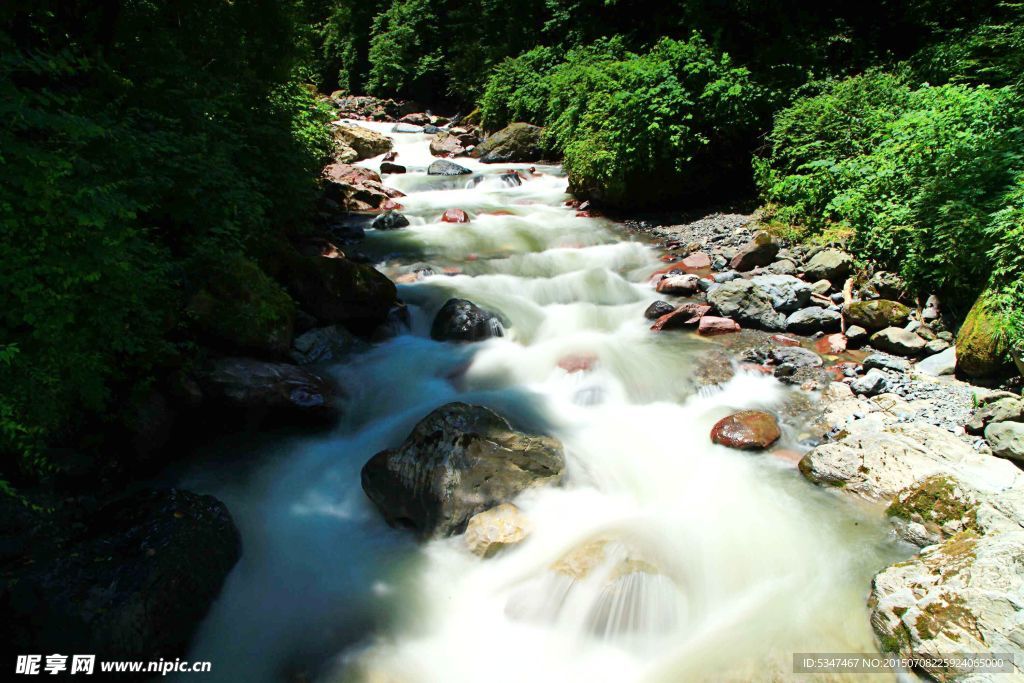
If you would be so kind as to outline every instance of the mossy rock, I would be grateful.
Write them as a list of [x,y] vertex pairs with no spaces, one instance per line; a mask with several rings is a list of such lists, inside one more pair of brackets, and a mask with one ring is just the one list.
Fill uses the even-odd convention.
[[984,292],[974,304],[961,327],[956,340],[956,371],[958,375],[970,378],[981,378],[1001,376],[1010,372],[1010,364],[1009,345],[1005,334],[1002,330],[995,306],[987,300]]
[[844,313],[848,322],[872,330],[877,330],[889,327],[901,327],[907,323],[910,315],[910,308],[898,302],[884,299],[877,300],[852,302],[845,307]]
[[943,536],[950,532],[957,532],[969,529],[977,529],[977,502],[968,490],[950,477],[937,475],[918,482],[897,494],[887,510],[887,515],[909,522],[915,522],[923,525],[929,532]]
[[543,129],[528,123],[516,122],[491,135],[474,149],[473,155],[480,158],[482,163],[501,163],[532,162],[541,159],[543,154]]
[[274,357],[283,356],[291,346],[295,314],[295,306],[288,294],[253,262],[241,255],[231,255],[215,263],[194,264],[191,270],[191,278],[202,285],[190,297],[186,312],[192,327],[203,342],[220,349],[234,353],[249,353]]

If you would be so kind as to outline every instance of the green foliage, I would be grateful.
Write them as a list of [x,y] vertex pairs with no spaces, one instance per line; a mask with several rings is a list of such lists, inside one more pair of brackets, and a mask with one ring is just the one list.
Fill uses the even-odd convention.
[[852,246],[859,254],[900,272],[909,283],[923,291],[943,291],[951,303],[968,306],[987,281],[991,268],[986,254],[995,246],[990,216],[1004,204],[1004,194],[1022,165],[1022,117],[1018,100],[1012,89],[950,85],[912,89],[896,76],[876,73],[831,85],[823,94],[800,101],[778,115],[771,137],[772,153],[759,167],[758,177],[765,197],[778,206],[778,218],[820,226],[834,220],[850,226],[857,232]]
[[48,10],[16,12],[0,29],[0,160],[0,344],[0,469],[7,473],[39,472],[45,445],[76,445],[88,434],[120,420],[120,411],[168,366],[178,364],[195,332],[184,314],[185,304],[206,275],[195,263],[221,263],[239,254],[253,254],[281,231],[300,231],[312,215],[316,170],[330,147],[327,114],[308,89],[289,80],[294,56],[280,47],[291,43],[293,19],[286,6],[265,0],[212,3],[168,3],[93,4],[89,2],[42,3]]
[[993,268],[991,282],[994,300],[1008,338],[1017,353],[1024,354],[1024,247],[1024,175],[1020,175],[1004,199],[1004,208],[997,212],[986,226],[988,240],[992,245],[988,255]]
[[514,58],[508,58],[496,66],[488,80],[480,101],[483,126],[489,130],[497,130],[513,122],[522,121],[543,124],[547,118],[547,107],[550,96],[550,80],[546,77],[559,60],[559,53],[552,48],[540,46]]

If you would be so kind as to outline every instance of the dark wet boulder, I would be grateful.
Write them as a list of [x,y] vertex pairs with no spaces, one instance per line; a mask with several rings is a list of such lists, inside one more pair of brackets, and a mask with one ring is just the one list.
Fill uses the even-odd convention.
[[737,412],[718,421],[713,427],[711,433],[711,439],[714,443],[732,448],[743,450],[762,450],[767,448],[777,441],[781,435],[778,423],[774,415],[762,411],[746,410]]
[[647,320],[655,320],[667,314],[672,313],[675,309],[674,305],[662,300],[653,302],[645,311],[644,315]]
[[303,256],[290,253],[283,256],[284,263],[281,277],[290,293],[302,309],[313,315],[323,324],[342,324],[357,334],[367,334],[387,319],[388,313],[397,301],[397,290],[393,282],[369,264],[346,258],[329,258],[318,256]]
[[314,328],[300,335],[294,340],[293,347],[289,354],[289,358],[298,365],[326,364],[342,362],[354,354],[368,349],[369,345],[338,324],[325,327]]
[[210,362],[198,375],[199,383],[211,407],[240,415],[252,424],[265,421],[283,421],[294,419],[319,422],[333,420],[337,415],[337,389],[328,379],[308,369],[285,363],[270,363],[248,358],[222,358]]
[[174,489],[140,491],[107,505],[84,521],[84,533],[68,540],[63,548],[39,549],[40,556],[14,570],[0,593],[4,615],[0,631],[7,648],[20,653],[96,653],[101,659],[157,660],[184,656],[190,640],[240,554],[240,536],[224,504],[212,497]]
[[749,271],[759,266],[767,266],[773,262],[780,249],[780,243],[767,232],[758,232],[747,244],[742,247],[730,261],[729,266],[732,270],[743,272]]
[[504,333],[500,319],[493,313],[482,308],[467,300],[454,298],[448,300],[435,316],[431,329],[431,338],[440,341],[475,342],[494,337],[501,337]]
[[379,165],[380,173],[385,174],[403,174],[407,173],[407,169],[405,166],[388,161],[384,161]]
[[363,490],[391,525],[411,527],[423,538],[451,536],[462,531],[474,515],[511,500],[529,487],[560,484],[565,467],[562,445],[554,438],[528,434],[514,429],[506,419],[488,408],[461,403],[451,403],[435,410],[418,423],[400,447],[379,452],[363,467],[361,478]]
[[786,316],[774,310],[771,299],[765,291],[749,280],[737,279],[722,284],[708,293],[708,300],[722,316],[730,318],[745,326],[771,331],[784,331],[786,326]]
[[389,210],[374,218],[370,226],[376,230],[393,230],[407,227],[410,223],[407,217],[397,211]]
[[518,122],[512,124],[488,137],[474,149],[474,155],[479,157],[482,163],[507,163],[539,161],[543,155],[543,129],[528,123]]
[[427,175],[450,176],[454,176],[472,174],[471,170],[453,162],[444,159],[440,159],[433,162],[428,166]]

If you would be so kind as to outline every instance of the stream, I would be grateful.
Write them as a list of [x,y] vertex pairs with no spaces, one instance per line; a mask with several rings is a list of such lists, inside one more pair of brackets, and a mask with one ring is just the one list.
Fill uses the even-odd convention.
[[[903,555],[878,510],[863,509],[803,480],[793,459],[714,446],[708,436],[714,422],[737,409],[755,408],[781,412],[795,390],[761,374],[740,371],[719,387],[698,382],[696,369],[721,343],[681,331],[652,333],[642,313],[657,297],[648,277],[662,265],[658,252],[606,218],[577,216],[560,167],[540,165],[531,177],[525,164],[488,165],[458,158],[473,176],[427,176],[429,135],[390,133],[391,124],[363,124],[395,138],[397,161],[410,171],[384,180],[409,195],[399,200],[412,225],[386,233],[370,230],[359,248],[393,279],[421,261],[436,273],[398,288],[411,313],[411,329],[329,370],[348,395],[343,423],[330,433],[230,437],[180,478],[183,488],[216,495],[227,504],[243,537],[243,554],[195,639],[188,659],[214,662],[204,681],[368,681],[386,683],[777,680],[791,678],[793,652],[876,652],[865,603],[872,574]],[[564,442],[568,462],[565,486],[528,491],[515,502],[532,523],[526,540],[491,559],[475,557],[460,536],[421,544],[406,530],[389,528],[360,488],[360,467],[377,452],[400,444],[423,416],[452,400],[487,405],[523,428],[551,434]],[[452,296],[468,299],[503,318],[504,337],[463,345],[432,341],[428,332],[435,312]],[[577,579],[550,570],[566,554],[597,541],[605,543],[607,561]],[[801,452],[799,424],[784,420],[781,447]],[[463,208],[472,219],[463,225],[437,222],[446,208]],[[529,176],[519,187],[501,180],[510,167]],[[360,163],[377,170],[380,157]]]

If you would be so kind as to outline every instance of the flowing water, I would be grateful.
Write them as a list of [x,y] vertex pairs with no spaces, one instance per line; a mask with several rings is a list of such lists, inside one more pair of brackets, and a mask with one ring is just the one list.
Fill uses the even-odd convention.
[[[399,231],[369,232],[361,248],[393,276],[422,261],[436,273],[399,288],[412,313],[412,329],[331,370],[348,394],[345,422],[332,434],[278,436],[253,444],[228,444],[229,456],[207,460],[181,483],[226,501],[242,533],[244,553],[200,631],[189,658],[213,660],[212,681],[355,680],[402,683],[749,680],[789,678],[793,652],[875,652],[864,602],[872,574],[900,555],[876,511],[863,510],[803,481],[791,459],[735,451],[710,444],[708,432],[716,420],[742,407],[781,410],[792,392],[769,377],[740,372],[723,385],[700,389],[696,369],[719,345],[683,332],[651,333],[642,311],[657,298],[647,278],[660,264],[656,252],[604,219],[575,216],[559,167],[542,167],[519,187],[502,181],[501,171],[526,165],[487,166],[459,158],[475,175],[444,179],[424,174],[431,159],[424,134],[395,134],[398,161],[411,171],[385,180],[409,195],[399,200],[412,224]],[[525,542],[487,560],[469,553],[461,536],[418,545],[406,531],[389,529],[361,491],[359,469],[375,452],[401,443],[416,422],[434,408],[455,400],[491,406],[520,426],[558,436],[567,449],[568,479],[563,487],[531,491],[517,501],[533,528]],[[506,336],[467,346],[434,342],[427,333],[434,313],[453,296],[466,298],[501,315]],[[552,566],[578,550],[604,560],[576,575],[553,571]],[[438,223],[442,211],[456,206],[471,214],[468,224]],[[783,446],[800,449],[793,424],[785,427]],[[391,126],[364,124],[386,133]]]

